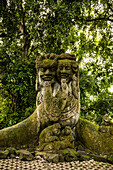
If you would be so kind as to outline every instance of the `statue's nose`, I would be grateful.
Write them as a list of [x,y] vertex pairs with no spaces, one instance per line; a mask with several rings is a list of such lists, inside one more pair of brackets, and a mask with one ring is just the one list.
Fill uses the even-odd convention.
[[46,69],[45,74],[49,74],[50,73],[49,69]]
[[65,67],[63,67],[61,71],[63,73],[67,72],[66,71]]

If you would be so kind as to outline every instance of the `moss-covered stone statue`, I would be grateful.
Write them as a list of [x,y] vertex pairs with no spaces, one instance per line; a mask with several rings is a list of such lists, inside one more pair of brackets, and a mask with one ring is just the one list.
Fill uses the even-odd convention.
[[52,124],[55,122],[59,122],[62,126],[66,126],[67,125],[72,127],[76,127],[75,126],[79,119],[80,113],[80,97],[78,77],[78,65],[76,61],[76,59],[74,55],[67,54],[63,54],[59,56],[58,56],[54,54],[49,54],[51,55],[45,55],[38,58],[37,65],[37,79],[36,83],[37,95],[36,103],[37,107],[37,112],[40,118],[41,126],[41,128],[46,127],[48,127],[46,126]]
[[36,149],[38,154],[42,156],[49,161],[55,162],[62,161],[77,160],[77,153],[75,149],[80,145],[84,148],[89,150],[92,153],[100,154],[110,156],[110,161],[113,156],[113,124],[109,122],[109,118],[105,116],[101,125],[101,127],[88,121],[80,118],[80,100],[79,77],[79,69],[78,64],[76,60],[76,56],[72,54],[65,53],[60,55],[52,54],[43,55],[37,58],[36,63],[36,69],[37,73],[36,80],[36,89],[37,93],[36,98],[36,109],[32,115],[23,121],[11,127],[0,130],[0,148],[6,148],[10,147],[21,148],[29,148],[31,147]]
[[[37,95],[36,101],[37,109],[37,113],[39,117],[40,121],[40,128],[42,131],[39,138],[39,146],[40,150],[45,150],[50,151],[52,150],[58,153],[59,151],[60,150],[68,148],[74,149],[74,137],[71,136],[72,132],[78,121],[80,116],[80,95],[78,73],[78,63],[76,62],[76,58],[74,55],[68,54],[54,55],[56,54],[50,54],[42,56],[37,60],[37,79],[36,83]],[[61,136],[54,136],[53,132],[55,124],[59,123],[57,124],[59,124],[61,128],[60,132],[63,136],[61,141]],[[63,135],[63,129],[68,128],[66,127],[70,128],[70,133],[67,138],[65,134]],[[41,135],[45,133],[45,131],[48,136],[48,139],[52,139],[47,144],[47,136]],[[43,142],[41,142],[42,140],[42,136],[44,137]],[[69,136],[70,136],[72,137],[70,139]],[[55,140],[54,142],[53,140],[54,138]],[[72,141],[73,138],[73,143]],[[73,144],[70,143],[72,142]],[[42,145],[40,144],[43,143]]]

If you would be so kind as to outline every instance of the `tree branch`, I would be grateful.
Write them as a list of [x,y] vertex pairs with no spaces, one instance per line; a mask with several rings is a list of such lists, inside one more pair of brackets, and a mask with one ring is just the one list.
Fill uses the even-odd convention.
[[21,7],[22,17],[22,21],[23,35],[23,42],[24,40],[23,45],[23,51],[22,56],[24,59],[26,55],[27,56],[28,55],[28,51],[30,46],[31,41],[29,37],[29,34],[26,29],[25,20],[25,10],[23,8],[22,4],[22,0],[21,1]]

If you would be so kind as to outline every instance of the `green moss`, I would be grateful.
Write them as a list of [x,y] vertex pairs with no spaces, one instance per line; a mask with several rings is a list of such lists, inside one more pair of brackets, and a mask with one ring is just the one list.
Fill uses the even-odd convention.
[[67,154],[69,151],[65,149],[63,152],[65,153],[63,154]]
[[9,151],[7,150],[3,151],[0,151],[0,159],[6,159],[8,157]]
[[76,151],[74,150],[76,149],[72,149],[68,148],[63,151],[63,155],[65,160],[68,161],[78,160]]
[[108,156],[108,161],[111,163],[113,163],[113,155],[109,157]]
[[91,151],[96,153],[106,155],[104,154],[111,155],[109,154],[113,153],[113,135],[110,134],[110,126],[108,126],[104,127],[105,130],[104,131],[106,132],[100,131],[100,127],[97,125],[91,122],[84,119],[80,119],[80,120],[77,126],[77,137],[80,142],[87,148],[91,150]]
[[82,157],[86,158],[90,158],[90,156],[86,155],[82,155]]
[[35,111],[32,115],[23,121],[11,127],[0,130],[0,147],[13,147],[17,148],[18,147],[29,147],[29,145],[35,146],[36,140],[36,136],[39,130],[39,127],[37,125],[38,121],[37,123],[37,112]]

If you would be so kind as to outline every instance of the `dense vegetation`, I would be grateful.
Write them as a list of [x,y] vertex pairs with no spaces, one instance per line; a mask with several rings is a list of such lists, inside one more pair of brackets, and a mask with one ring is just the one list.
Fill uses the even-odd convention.
[[113,37],[113,5],[112,0],[47,0],[1,0],[1,4],[0,8],[1,14],[1,28],[0,41],[1,45],[0,66],[0,106],[0,128],[10,126],[28,117],[35,109],[35,99],[36,95],[35,88],[35,80],[36,76],[35,65],[35,60],[40,54],[53,52],[59,54],[68,51],[72,52],[76,55],[80,65],[80,79],[81,101],[81,116],[98,123],[100,123],[103,115],[107,113],[113,118],[113,93],[108,92],[108,88],[113,84]]

